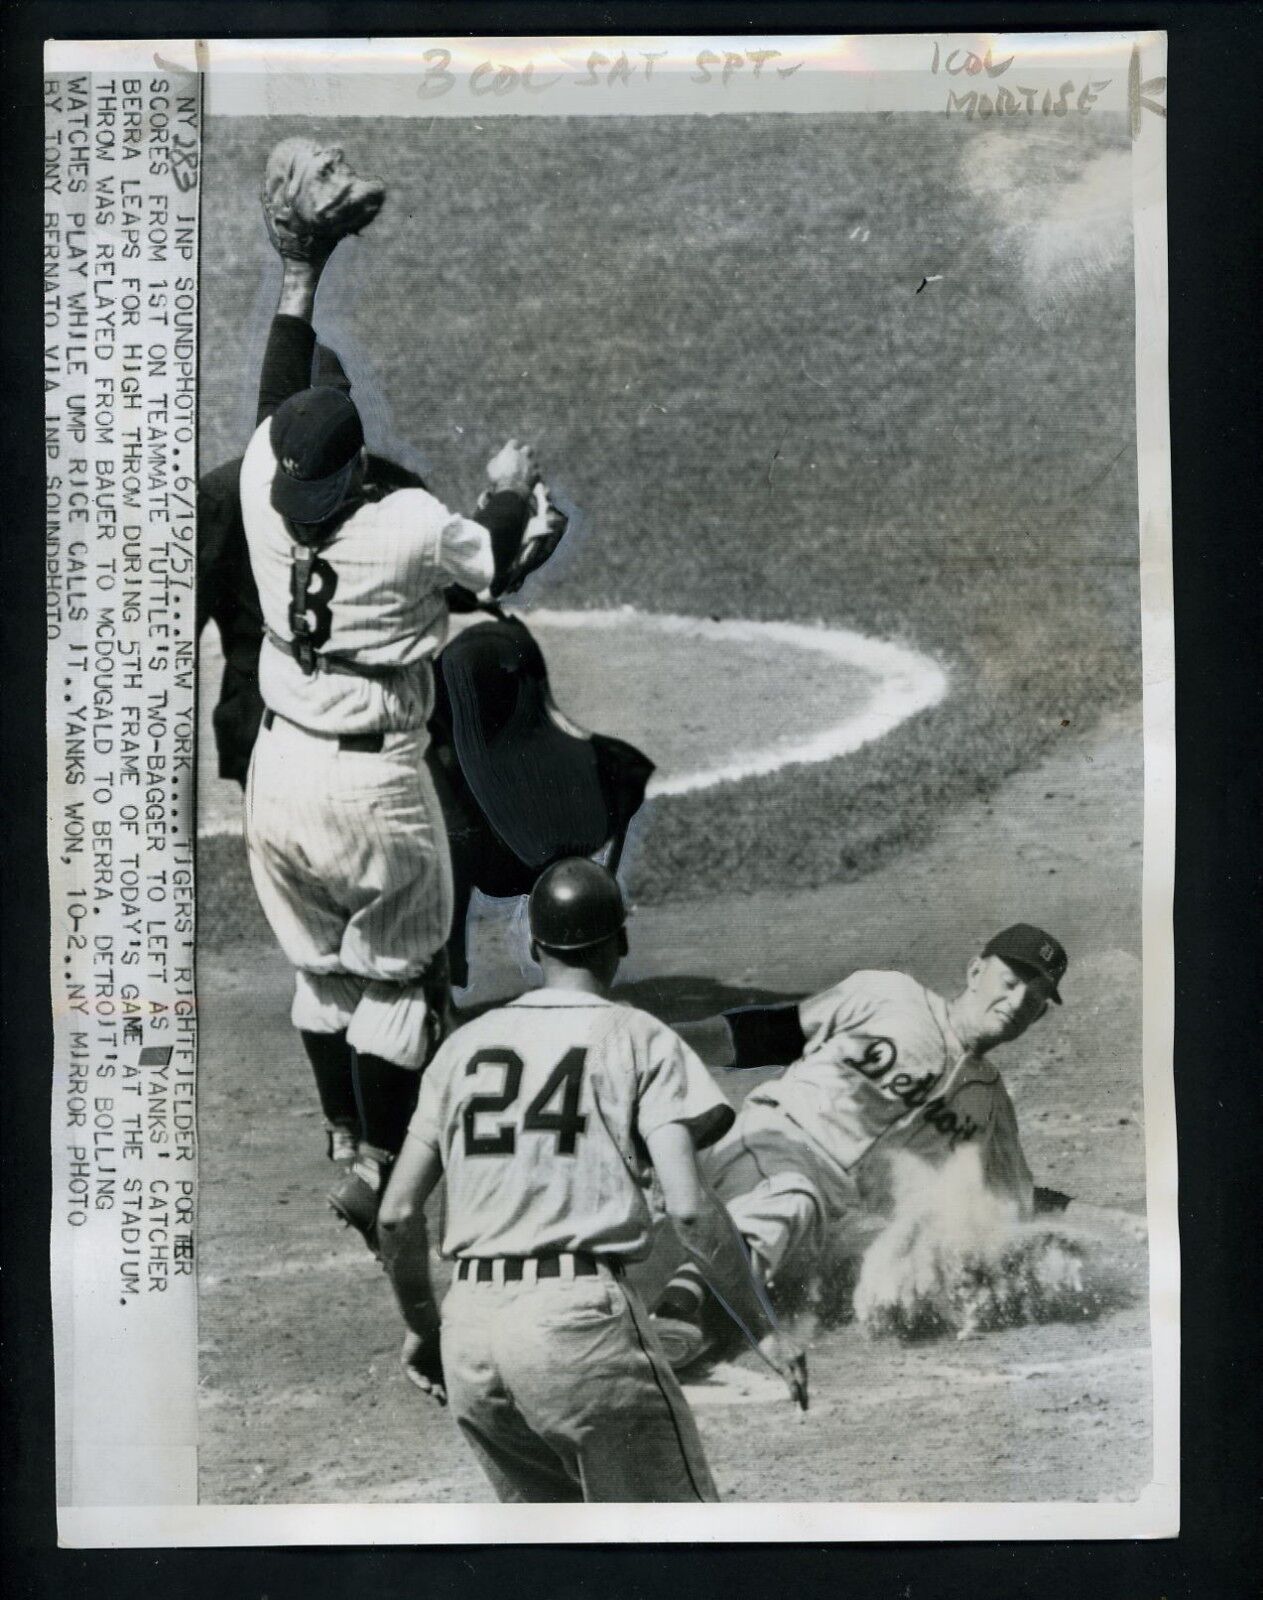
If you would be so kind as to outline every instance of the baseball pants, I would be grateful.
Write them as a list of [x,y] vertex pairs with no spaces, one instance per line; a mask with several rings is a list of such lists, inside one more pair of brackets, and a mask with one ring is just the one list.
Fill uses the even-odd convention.
[[841,1170],[830,1172],[805,1142],[796,1125],[774,1106],[747,1100],[730,1132],[699,1158],[706,1177],[726,1207],[768,1280],[787,1264],[802,1268],[822,1248],[828,1227],[855,1204],[854,1184]]
[[424,758],[429,734],[423,729],[384,734],[381,751],[341,748],[336,738],[314,735],[277,716],[266,720],[253,754],[245,797],[245,832],[252,878],[267,920],[297,975],[291,1016],[295,1028],[315,1033],[346,1033],[350,1046],[402,1067],[419,1069],[425,1064],[428,1042],[422,974],[449,936],[453,902],[451,867],[442,814]]
[[501,1502],[619,1502],[714,1501],[718,1499],[691,1411],[652,1330],[643,1304],[622,1279],[603,1269],[599,1276],[509,1283],[454,1281],[442,1309],[442,1351],[449,1406]]

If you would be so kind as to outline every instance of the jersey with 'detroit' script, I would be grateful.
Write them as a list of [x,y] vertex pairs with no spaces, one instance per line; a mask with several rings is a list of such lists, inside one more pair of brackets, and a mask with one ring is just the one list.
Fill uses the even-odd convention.
[[966,1051],[951,1029],[945,1000],[910,976],[890,971],[861,971],[798,1006],[806,1041],[804,1053],[781,1077],[753,1091],[750,1101],[779,1106],[802,1132],[817,1158],[840,1174],[883,1186],[884,1179],[863,1169],[875,1156],[881,1168],[896,1150],[907,1151],[936,1166],[965,1144],[977,1147],[989,1185],[1027,1204],[1031,1180],[1020,1146],[1013,1107],[997,1068],[986,1059]]

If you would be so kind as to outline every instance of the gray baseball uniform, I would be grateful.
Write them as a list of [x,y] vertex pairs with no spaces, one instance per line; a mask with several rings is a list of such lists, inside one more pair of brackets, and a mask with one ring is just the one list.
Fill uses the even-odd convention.
[[641,1301],[623,1277],[623,1265],[648,1253],[657,1212],[645,1137],[668,1123],[685,1123],[701,1148],[730,1126],[733,1113],[701,1062],[673,1031],[644,1013],[577,990],[548,988],[486,1014],[449,1037],[427,1069],[408,1137],[426,1143],[442,1158],[446,1190],[443,1254],[457,1258],[456,1276],[443,1306],[442,1353],[448,1396],[456,1420],[502,1501],[668,1501],[717,1499],[694,1422]]
[[897,972],[861,971],[798,1006],[807,1046],[800,1059],[748,1095],[734,1128],[703,1160],[703,1169],[769,1276],[793,1255],[810,1256],[830,1230],[883,1211],[890,1198],[890,1157],[902,1150],[936,1166],[963,1144],[978,1148],[988,1186],[1029,1210],[1033,1183],[1021,1149],[1015,1113],[997,1067],[964,1048],[951,1029],[946,1001],[910,976]]

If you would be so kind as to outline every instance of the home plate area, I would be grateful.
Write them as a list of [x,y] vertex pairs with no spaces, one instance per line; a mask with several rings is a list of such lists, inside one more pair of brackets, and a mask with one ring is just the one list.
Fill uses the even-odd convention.
[[754,1370],[731,1363],[719,1363],[695,1379],[691,1377],[683,1383],[684,1394],[694,1408],[714,1408],[757,1405],[786,1404],[786,1386],[779,1378],[761,1370]]

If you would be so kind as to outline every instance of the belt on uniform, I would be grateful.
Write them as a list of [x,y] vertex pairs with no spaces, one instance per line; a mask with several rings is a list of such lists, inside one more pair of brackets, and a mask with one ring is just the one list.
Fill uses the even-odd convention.
[[[310,672],[319,671],[368,679],[373,681],[386,682],[400,678],[408,669],[407,665],[365,662],[345,655],[327,654],[313,649],[310,654]],[[300,659],[302,641],[298,639],[287,639],[265,624],[264,631],[269,642],[296,660]]]
[[605,1268],[618,1276],[622,1270],[618,1260],[602,1260],[585,1253],[562,1254],[537,1257],[462,1258],[456,1260],[455,1280],[484,1283],[496,1281],[517,1282],[533,1278],[548,1279],[568,1277],[571,1273],[566,1264],[572,1263],[574,1277],[596,1276]]
[[[377,732],[336,736],[338,751],[368,753],[380,753],[384,747],[384,732]],[[263,715],[263,729],[270,731],[279,715],[270,709],[266,709]],[[286,721],[291,720],[280,716],[279,720]],[[292,722],[291,726],[301,726]],[[323,737],[317,734],[312,736]]]

